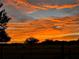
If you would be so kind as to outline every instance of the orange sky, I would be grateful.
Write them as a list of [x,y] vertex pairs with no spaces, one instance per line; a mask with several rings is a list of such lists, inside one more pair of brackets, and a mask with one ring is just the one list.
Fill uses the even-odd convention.
[[[6,6],[6,10],[9,16],[10,15],[12,18],[11,22],[9,22],[8,27],[8,29],[6,30],[9,36],[12,38],[10,42],[24,42],[26,38],[30,37],[34,37],[40,40],[41,41],[42,41],[46,39],[60,40],[64,40],[68,41],[70,40],[77,39],[79,34],[79,22],[78,24],[79,15],[78,15],[75,14],[78,14],[79,13],[78,9],[79,5],[79,0],[63,0],[64,1],[66,2],[62,2],[62,0],[60,0],[52,1],[54,0],[48,1],[50,0],[37,0],[39,1],[35,0],[34,1],[30,0],[4,0],[5,6]],[[56,17],[60,17],[61,18],[56,18]],[[76,33],[77,34],[72,34],[72,33]],[[25,22],[21,22],[22,20]],[[53,2],[51,4],[51,1]],[[75,16],[72,15],[77,15]],[[26,21],[29,20],[31,21]],[[42,2],[39,2],[40,1]],[[31,18],[32,17],[34,18]],[[32,19],[29,19],[30,18]],[[15,22],[12,22],[13,21]],[[20,21],[20,24],[19,22]]]
[[[72,26],[76,23],[73,21],[75,18],[76,17],[71,17],[69,18],[67,17],[63,18],[57,19],[51,18],[45,18],[41,20],[37,19],[39,20],[29,21],[31,22],[17,23],[9,23],[8,25],[9,29],[8,27],[7,32],[9,35],[10,37],[11,35],[12,40],[9,42],[13,42],[11,43],[16,42],[24,42],[26,38],[33,37],[39,39],[40,41],[44,41],[46,39],[61,40],[69,41],[75,39],[77,39],[79,34],[77,36],[74,34],[71,33],[79,33],[75,31],[78,31],[77,28],[75,29],[74,30],[75,26]],[[55,26],[60,26],[60,28],[52,28]],[[66,19],[63,21],[61,20]],[[70,29],[74,28],[73,29],[73,30]],[[68,20],[71,19],[73,20]],[[69,34],[71,35],[66,35]],[[54,20],[51,20],[52,19]],[[76,36],[73,36],[74,35]]]

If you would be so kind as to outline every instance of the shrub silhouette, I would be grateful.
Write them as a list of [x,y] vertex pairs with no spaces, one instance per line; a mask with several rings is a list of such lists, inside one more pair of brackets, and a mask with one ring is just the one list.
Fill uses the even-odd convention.
[[51,40],[47,39],[40,44],[45,45],[51,45],[55,43]]
[[39,40],[35,38],[31,37],[29,38],[27,38],[24,43],[25,44],[34,44],[38,43]]
[[[6,42],[10,41],[10,38],[7,34],[5,30],[7,28],[7,24],[10,19],[7,15],[5,11],[5,10],[6,9],[0,11],[0,42]],[[0,8],[4,5],[1,3],[0,6]]]

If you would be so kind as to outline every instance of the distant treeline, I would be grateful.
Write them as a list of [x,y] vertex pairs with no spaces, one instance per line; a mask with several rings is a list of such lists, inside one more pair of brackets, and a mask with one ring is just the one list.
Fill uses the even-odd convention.
[[18,45],[22,46],[20,45],[24,46],[22,45],[27,46],[44,46],[51,45],[60,46],[64,46],[75,45],[79,45],[79,38],[78,40],[68,41],[56,41],[58,40],[54,41],[53,42],[53,38],[52,40],[46,39],[45,41],[39,42],[39,40],[35,38],[31,37],[31,38],[26,39],[24,43],[17,43],[5,44],[1,44],[3,45],[7,45],[20,46]]

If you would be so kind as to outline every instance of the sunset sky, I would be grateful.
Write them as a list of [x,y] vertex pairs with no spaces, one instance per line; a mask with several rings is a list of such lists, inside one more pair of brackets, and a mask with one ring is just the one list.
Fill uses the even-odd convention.
[[67,41],[79,38],[79,27],[78,29],[79,25],[79,0],[2,0],[2,1],[4,4],[3,9],[4,7],[8,15],[12,18],[9,23],[8,26],[7,30],[6,30],[9,36],[12,38],[10,42],[24,42],[25,39],[29,37],[34,37],[40,40],[41,41],[45,40],[46,39],[62,40],[66,40]]

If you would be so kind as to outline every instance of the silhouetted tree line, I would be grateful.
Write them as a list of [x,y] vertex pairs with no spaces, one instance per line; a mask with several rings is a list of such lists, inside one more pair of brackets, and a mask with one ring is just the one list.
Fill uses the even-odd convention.
[[[53,41],[53,39],[51,40],[47,39],[44,41],[43,42],[39,42],[39,40],[35,38],[31,37],[29,38],[27,38],[24,43],[12,43],[11,46],[20,47],[25,47],[23,46],[28,47],[35,47],[44,46],[48,46],[46,47],[51,46],[51,47],[54,46],[69,46],[74,45],[78,46],[79,44],[79,38],[78,40],[68,41]],[[10,46],[10,45],[9,44],[9,46]]]
[[[0,11],[0,43],[5,42],[11,41],[10,40],[10,38],[7,34],[5,30],[6,28],[7,30],[7,24],[10,19],[7,15],[7,12],[6,14],[5,9],[4,9]],[[0,2],[0,9],[3,5],[2,2],[1,4]]]
[[52,40],[47,39],[44,41],[40,43],[39,44],[39,40],[35,38],[31,37],[33,38],[29,38],[25,40],[24,44],[35,44],[48,45],[63,45],[61,44],[68,45],[79,45],[79,38],[78,40],[68,41],[56,41],[58,40],[54,41],[53,42],[53,38]]

